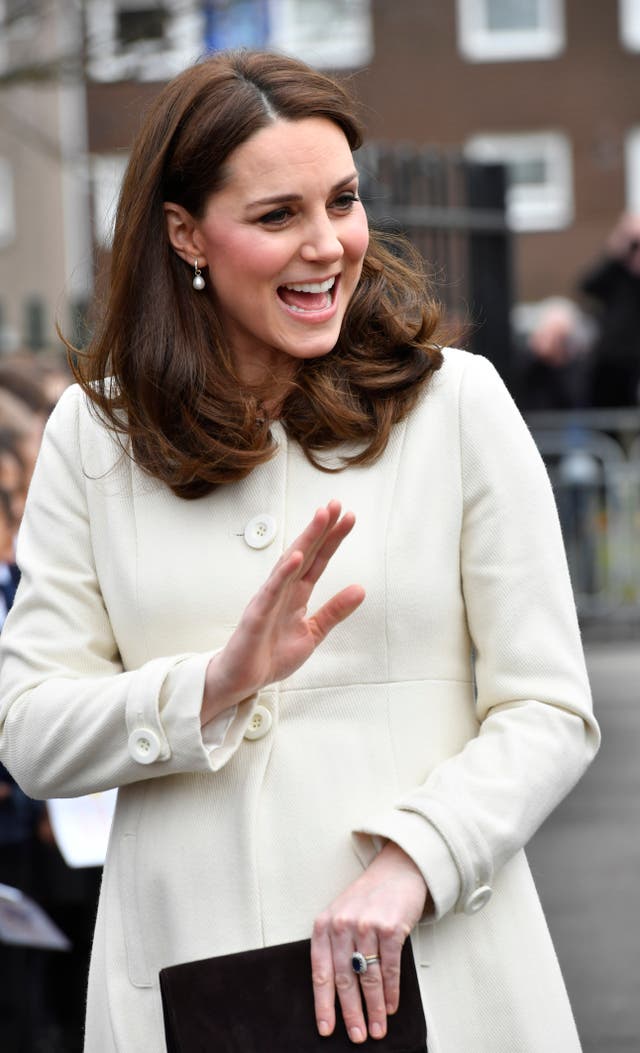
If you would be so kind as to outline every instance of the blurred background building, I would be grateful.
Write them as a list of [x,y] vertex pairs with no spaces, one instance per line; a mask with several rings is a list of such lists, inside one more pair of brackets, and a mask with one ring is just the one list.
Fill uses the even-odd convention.
[[554,295],[574,295],[577,273],[597,254],[617,216],[626,208],[640,210],[640,0],[498,0],[154,0],[2,0],[0,20],[0,339],[5,350],[25,343],[35,348],[55,340],[55,318],[73,334],[76,314],[89,304],[109,241],[113,211],[130,141],[145,107],[161,83],[208,50],[240,44],[284,49],[322,68],[355,72],[369,137],[372,142],[459,152],[475,161],[504,163],[507,172],[506,215],[511,238],[509,298],[522,304]]
[[[78,346],[84,343],[105,286],[116,202],[129,148],[146,107],[166,80],[210,50],[239,45],[285,50],[321,68],[349,75],[361,101],[368,142],[359,156],[363,194],[373,224],[406,231],[422,252],[451,322],[464,330],[464,344],[494,360],[524,410],[554,484],[605,744],[594,769],[534,840],[530,854],[576,1011],[585,1053],[630,1053],[640,1048],[638,982],[640,946],[629,919],[638,914],[638,798],[640,555],[640,0],[0,0],[0,476],[7,544],[4,590],[11,588],[13,538],[45,418],[68,378],[54,352],[61,347],[55,324]],[[90,868],[70,873],[40,816],[34,842],[33,892],[72,939],[75,951],[65,961],[15,958],[0,982],[0,1047],[32,1053],[81,1051],[86,962],[99,875]],[[42,1036],[41,1020],[24,1002],[45,976],[48,996],[47,1038],[14,1046],[7,1034],[12,1017],[28,1018]],[[603,375],[611,375],[623,350],[632,367],[613,404],[594,386],[594,365],[613,314]],[[609,302],[613,275],[620,299]]]
[[[622,304],[586,300],[583,275],[599,261],[622,212],[640,212],[640,0],[0,0],[0,354],[59,345],[56,322],[77,346],[86,341],[94,309],[105,288],[114,213],[129,146],[146,108],[166,80],[208,51],[239,45],[285,50],[321,68],[348,75],[361,101],[368,143],[359,156],[363,196],[373,224],[405,231],[420,248],[460,341],[493,360],[528,417],[556,487],[581,615],[602,619],[615,610],[640,617],[640,253],[622,273]],[[612,348],[620,348],[621,394],[612,399],[595,379],[606,318],[616,325],[601,378],[612,372]],[[595,270],[589,287],[606,300],[608,275]],[[628,244],[640,246],[640,220]],[[618,339],[622,314],[627,343]]]

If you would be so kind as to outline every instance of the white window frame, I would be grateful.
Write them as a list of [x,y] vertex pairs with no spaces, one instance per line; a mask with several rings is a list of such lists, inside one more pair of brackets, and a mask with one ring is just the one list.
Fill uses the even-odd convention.
[[[356,68],[366,65],[371,59],[374,51],[371,0],[275,0],[270,0],[270,47],[279,49],[317,67],[337,69]],[[336,8],[334,16],[331,10],[332,6]]]
[[479,134],[471,138],[465,146],[465,154],[469,159],[481,162],[494,162],[507,164],[543,158],[550,176],[546,184],[515,184],[507,187],[507,217],[510,228],[519,232],[563,229],[570,225],[574,214],[573,171],[571,145],[566,135],[555,130],[531,133],[503,134]]
[[96,244],[103,249],[109,250],[112,244],[116,212],[122,182],[129,159],[128,152],[94,155],[91,160],[91,167],[93,206],[93,225]]
[[[123,48],[117,40],[117,14],[120,9],[158,6],[161,0],[88,0],[86,11],[90,75],[97,80],[110,81],[129,78],[165,81],[201,57],[205,49],[205,23],[201,5],[180,0],[162,0],[168,11],[165,41],[136,41]],[[374,52],[371,0],[269,0],[269,38],[266,47],[293,55],[319,68],[354,69],[368,64]],[[331,3],[337,7],[336,17],[328,17]]]
[[458,48],[465,59],[475,62],[511,61],[554,58],[562,52],[565,46],[564,0],[538,0],[540,15],[539,25],[536,29],[497,31],[488,29],[486,14],[487,10],[487,0],[457,0],[457,18]]
[[0,249],[5,248],[14,242],[16,235],[16,215],[13,174],[10,162],[4,158],[0,158]]
[[626,136],[625,145],[626,207],[631,212],[640,214],[640,125],[629,131]]
[[[86,9],[87,31],[90,75],[96,80],[109,81],[129,79],[166,81],[199,58],[203,50],[203,17],[198,4],[185,4],[184,0],[89,0]],[[163,41],[137,41],[120,48],[117,36],[117,15],[120,10],[156,7],[160,4],[167,8],[167,26]]]
[[25,13],[8,24],[6,20],[9,14],[7,0],[0,0],[0,71],[4,72],[22,64],[26,61],[33,62],[35,57],[42,58],[43,46],[43,35],[48,28],[47,10],[39,11],[36,4],[31,12],[25,8]]
[[640,51],[640,0],[619,0],[620,35],[622,43],[628,50],[635,51]]

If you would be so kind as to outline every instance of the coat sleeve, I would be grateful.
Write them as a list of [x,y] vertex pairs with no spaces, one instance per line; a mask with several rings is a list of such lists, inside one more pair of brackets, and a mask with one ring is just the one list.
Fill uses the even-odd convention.
[[584,293],[598,301],[602,304],[606,304],[618,287],[625,274],[625,269],[621,261],[606,257],[601,260],[582,276],[580,283],[580,290]]
[[458,754],[439,764],[422,784],[382,815],[373,816],[355,835],[358,841],[369,838],[377,848],[385,837],[396,842],[414,859],[426,879],[439,917],[452,909],[472,913],[489,900],[494,873],[524,844],[580,777],[599,747],[599,728],[594,719],[575,609],[557,513],[546,471],[528,430],[498,374],[486,359],[471,355],[463,374],[459,399],[460,455],[463,501],[463,522],[460,540],[461,581],[474,658],[478,735]]
[[201,729],[200,716],[206,668],[213,652],[175,655],[154,659],[136,668],[125,671],[101,591],[92,551],[92,524],[87,501],[87,477],[83,469],[80,413],[88,414],[82,393],[75,386],[66,391],[48,423],[29,494],[18,544],[18,560],[22,575],[16,601],[0,636],[0,756],[23,789],[34,798],[76,796],[153,777],[191,771],[216,771],[225,764],[240,743],[255,701],[251,698],[219,719],[217,727]]

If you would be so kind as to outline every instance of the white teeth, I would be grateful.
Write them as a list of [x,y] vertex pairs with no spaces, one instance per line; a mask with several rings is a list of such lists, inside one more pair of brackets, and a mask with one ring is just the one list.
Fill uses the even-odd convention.
[[332,277],[323,282],[286,284],[283,286],[289,290],[309,293],[322,293],[327,292],[332,288],[335,283],[335,277]]

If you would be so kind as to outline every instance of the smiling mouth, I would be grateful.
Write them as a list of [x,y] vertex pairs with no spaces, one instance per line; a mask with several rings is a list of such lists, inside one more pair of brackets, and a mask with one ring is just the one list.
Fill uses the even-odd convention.
[[333,276],[321,282],[291,283],[278,286],[277,293],[282,302],[291,310],[298,313],[315,313],[325,311],[332,306],[337,286],[337,277]]

